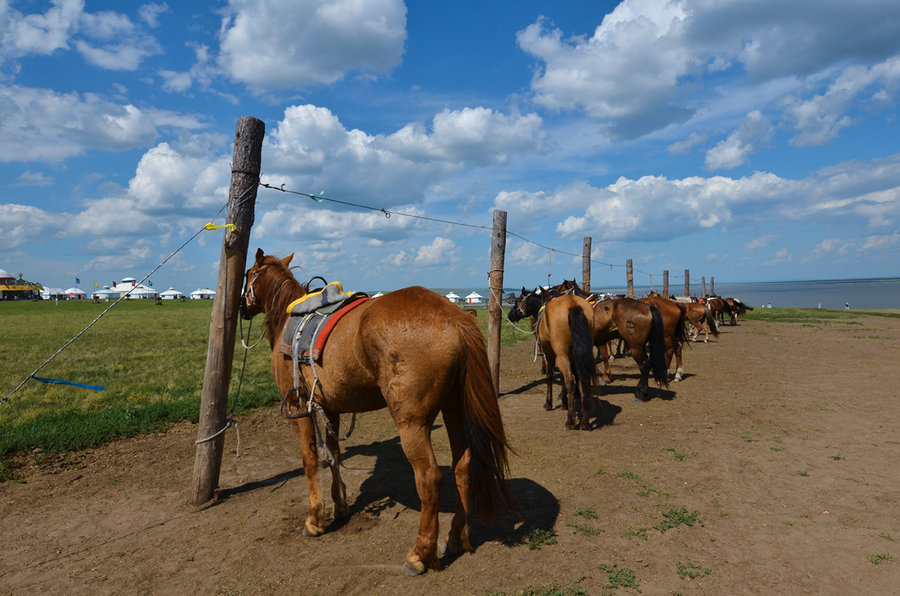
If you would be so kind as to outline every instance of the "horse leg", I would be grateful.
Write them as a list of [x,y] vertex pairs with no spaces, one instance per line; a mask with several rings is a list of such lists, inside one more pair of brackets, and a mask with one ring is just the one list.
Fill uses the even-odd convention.
[[452,519],[447,541],[446,552],[453,554],[473,550],[469,537],[470,485],[469,469],[470,461],[470,451],[466,444],[464,425],[464,417],[460,403],[456,401],[445,406],[442,410],[444,423],[446,427],[452,454],[452,464],[458,493],[456,509]]
[[609,363],[611,359],[608,343],[604,342],[598,346],[598,350],[603,366],[603,372],[600,378],[600,382],[601,386],[605,386],[611,382],[611,368]]
[[[552,391],[553,371],[556,365],[556,358],[545,352],[545,357],[547,366],[546,377],[546,383],[547,389],[544,407],[545,410],[549,411],[553,409],[552,396]],[[563,393],[562,398],[565,399],[565,394]],[[565,392],[565,387],[563,387],[563,392]]]
[[635,391],[636,401],[641,402],[646,401],[649,393],[649,375],[651,364],[649,359],[644,357],[643,347],[632,348],[632,354],[635,361],[638,365],[640,372],[640,376],[638,384]]
[[349,507],[347,503],[346,492],[346,487],[342,480],[340,472],[341,454],[337,435],[340,431],[340,413],[327,412],[326,414],[329,423],[335,434],[326,433],[326,446],[332,454],[334,459],[333,463],[330,467],[332,476],[331,494],[333,503],[333,517],[336,519],[349,516]]
[[593,400],[593,391],[592,380],[590,377],[586,379],[580,379],[581,389],[581,419],[580,430],[590,430],[589,415]]
[[300,443],[304,470],[307,481],[309,505],[308,516],[304,523],[304,533],[308,536],[319,536],[325,532],[327,523],[320,488],[318,475],[319,467],[319,461],[313,424],[311,417],[305,417],[290,420]]
[[429,569],[440,569],[441,565],[437,553],[438,519],[440,490],[442,482],[442,473],[439,468],[433,450],[430,434],[430,425],[423,422],[401,423],[399,432],[402,448],[414,471],[416,487],[421,503],[420,524],[415,546],[406,555],[403,570],[407,575],[419,575]]
[[567,403],[563,403],[563,407],[567,409],[567,415],[565,428],[569,430],[576,429],[575,418],[575,406],[577,390],[570,361],[566,358],[560,358],[557,365],[561,373],[564,393],[569,396]]
[[679,381],[683,380],[684,368],[683,370],[682,350],[682,346],[679,346],[675,352],[676,365],[676,369],[674,379],[675,381]]

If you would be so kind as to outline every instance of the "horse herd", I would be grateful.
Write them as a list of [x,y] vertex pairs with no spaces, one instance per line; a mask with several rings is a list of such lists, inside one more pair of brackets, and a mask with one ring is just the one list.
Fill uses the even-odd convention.
[[[641,299],[623,297],[600,300],[598,296],[581,290],[576,282],[567,280],[556,286],[528,291],[523,287],[508,314],[508,319],[514,323],[528,317],[543,359],[542,370],[546,374],[547,388],[544,409],[553,409],[552,389],[554,370],[558,369],[562,377],[561,404],[569,410],[565,425],[567,429],[590,430],[589,415],[594,401],[592,388],[596,377],[594,351],[595,346],[604,365],[599,384],[606,385],[611,381],[610,357],[611,345],[616,341],[623,343],[639,367],[640,375],[635,394],[638,401],[645,401],[649,394],[649,378],[652,373],[656,385],[668,387],[670,368],[673,355],[676,361],[674,380],[681,381],[684,373],[682,353],[683,344],[694,340],[704,331],[706,342],[710,332],[717,337],[719,324],[727,312],[732,324],[736,324],[738,316],[752,309],[735,298],[710,297],[701,301],[681,302],[653,293]],[[580,420],[576,420],[576,406],[581,405]],[[693,335],[688,339],[688,325],[693,328]]]
[[[279,259],[259,251],[246,275],[240,311],[245,320],[265,312],[264,325],[269,337],[273,375],[283,399],[283,408],[300,442],[310,505],[302,529],[307,536],[321,536],[334,519],[351,514],[342,477],[338,435],[340,415],[387,408],[398,431],[401,446],[414,471],[416,489],[421,502],[420,523],[414,545],[405,556],[402,571],[413,576],[442,566],[438,543],[439,496],[443,477],[432,448],[431,433],[437,414],[441,413],[450,444],[457,499],[446,542],[447,554],[473,550],[468,534],[471,517],[487,520],[516,514],[507,485],[509,444],[506,437],[483,337],[475,318],[437,294],[417,285],[356,304],[333,328],[317,357],[299,361],[275,347],[290,316],[288,306],[311,291],[296,281],[289,267],[293,255]],[[546,408],[552,408],[551,378],[555,366],[564,373],[563,400],[569,410],[566,428],[576,428],[574,405],[581,398],[580,428],[586,428],[592,397],[596,346],[605,364],[604,383],[609,381],[608,342],[621,337],[642,369],[636,397],[647,398],[647,376],[651,371],[657,384],[668,384],[668,364],[676,356],[676,380],[681,374],[681,345],[686,341],[685,322],[703,326],[688,313],[701,311],[709,332],[716,333],[711,300],[699,310],[659,297],[595,301],[581,293],[572,281],[548,291],[522,292],[509,315],[511,321],[531,316],[544,357],[548,378]],[[331,510],[327,513],[318,478],[320,463],[318,444],[331,471]],[[319,430],[321,415],[326,430]]]

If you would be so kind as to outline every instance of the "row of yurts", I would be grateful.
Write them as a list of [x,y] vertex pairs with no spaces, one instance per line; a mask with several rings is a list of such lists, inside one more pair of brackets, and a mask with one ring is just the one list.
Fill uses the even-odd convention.
[[[0,268],[0,300],[35,299],[40,298],[48,300],[58,299],[69,300],[84,299],[88,297],[102,300],[117,299],[124,296],[128,299],[185,299],[185,294],[173,288],[160,292],[149,286],[139,284],[135,278],[125,277],[119,282],[114,282],[112,287],[108,286],[101,287],[95,284],[95,290],[89,294],[77,287],[72,287],[68,289],[45,287],[38,283],[24,280],[20,275],[18,280],[4,270]],[[205,287],[193,291],[187,296],[192,299],[210,299],[215,297],[215,290]]]
[[[76,287],[66,289],[56,288],[46,288],[36,283],[14,278],[4,270],[0,268],[0,300],[19,299],[30,299],[40,297],[47,300],[56,299],[78,300],[87,298],[87,293]],[[158,292],[151,287],[137,283],[136,278],[126,277],[111,286],[98,287],[95,283],[95,290],[90,294],[90,298],[103,300],[118,299],[124,295],[128,299],[185,299],[185,294],[171,287],[163,292]],[[189,293],[190,299],[210,299],[215,297],[216,291],[204,286]],[[484,300],[481,295],[474,291],[461,300],[466,304],[482,304]],[[451,291],[444,296],[451,302],[459,304],[461,297]],[[381,296],[380,292],[373,297]]]

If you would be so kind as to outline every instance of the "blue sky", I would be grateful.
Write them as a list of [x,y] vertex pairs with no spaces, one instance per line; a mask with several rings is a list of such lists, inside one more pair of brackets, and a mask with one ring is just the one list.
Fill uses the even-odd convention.
[[[678,288],[684,273],[729,282],[897,276],[900,250],[900,7],[895,0],[855,2],[818,0],[484,2],[251,0],[151,3],[0,0],[0,268],[53,287],[108,285],[127,276],[142,278],[214,216],[227,200],[234,130],[239,116],[254,116],[266,122],[262,182],[363,205],[490,228],[495,208],[509,213],[505,285],[513,288],[580,276],[583,238],[593,238],[592,287],[621,287],[626,259],[633,259],[637,285],[659,284],[664,269]],[[486,230],[381,214],[260,188],[250,248],[281,256],[296,251],[297,278],[320,275],[353,289],[388,290],[413,284],[461,289],[486,287],[491,237]],[[222,232],[203,232],[150,278],[157,288],[215,287]]]

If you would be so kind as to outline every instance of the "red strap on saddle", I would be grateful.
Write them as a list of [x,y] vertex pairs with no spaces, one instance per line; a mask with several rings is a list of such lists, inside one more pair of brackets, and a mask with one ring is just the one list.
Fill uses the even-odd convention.
[[340,319],[349,312],[370,299],[369,297],[364,297],[353,301],[333,313],[325,323],[316,338],[315,345],[313,346],[312,353],[318,356],[323,350],[328,337],[335,326]]

